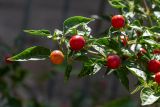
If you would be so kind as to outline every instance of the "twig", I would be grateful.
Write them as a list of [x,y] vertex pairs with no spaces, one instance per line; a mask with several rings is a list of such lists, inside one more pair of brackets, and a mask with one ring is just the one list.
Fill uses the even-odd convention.
[[146,1],[147,0],[143,0],[143,3],[146,10],[146,15],[148,16],[148,20],[151,27],[153,25],[152,20],[150,16],[150,9]]

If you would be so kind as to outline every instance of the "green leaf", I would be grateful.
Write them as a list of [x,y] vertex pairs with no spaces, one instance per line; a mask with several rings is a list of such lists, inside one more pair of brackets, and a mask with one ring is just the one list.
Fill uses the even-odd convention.
[[31,35],[36,36],[40,36],[50,38],[52,38],[52,36],[49,30],[25,30],[23,31]]
[[131,53],[131,51],[126,49],[122,49],[123,56],[125,56],[132,57],[133,53]]
[[84,62],[83,67],[81,71],[78,76],[79,77],[81,78],[82,77],[89,75],[93,72],[94,66],[94,64],[93,63],[89,61],[90,62]]
[[106,56],[105,51],[103,48],[96,45],[92,45],[93,48],[101,54],[101,55]]
[[129,25],[131,28],[139,31],[142,31],[142,28],[140,23],[139,20],[135,20],[131,25]]
[[140,85],[134,89],[131,93],[132,94],[134,94],[143,88],[143,85]]
[[117,76],[121,82],[125,87],[128,91],[129,89],[129,81],[127,76],[127,72],[126,72],[122,69],[120,69],[116,71],[117,75]]
[[84,24],[83,27],[85,35],[90,35],[92,29],[86,24]]
[[92,29],[86,24],[83,24],[83,25],[77,28],[73,28],[69,30],[69,33],[72,35],[77,35],[75,34],[86,36],[92,36],[90,34]]
[[143,34],[141,35],[144,36],[153,36],[153,35],[149,30],[145,30]]
[[83,67],[81,71],[78,76],[81,77],[83,77],[89,75],[93,75],[97,73],[102,67],[102,64],[99,64],[95,63],[91,60],[87,61],[89,62],[84,62]]
[[130,72],[131,70],[131,73],[135,75],[137,77],[139,77],[137,78],[143,81],[146,81],[146,73],[143,71],[136,68],[131,68],[127,67]]
[[80,61],[85,62],[83,61],[88,61],[89,58],[85,55],[87,54],[81,53],[77,53],[75,54],[74,55],[74,59]]
[[93,70],[92,74],[91,72],[90,75],[94,75],[95,74],[99,71],[101,70],[102,66],[101,64],[95,64]]
[[125,8],[127,6],[124,4],[124,0],[108,0],[109,3],[112,7],[117,8]]
[[38,46],[34,46],[26,49],[22,52],[8,59],[8,60],[13,61],[22,61],[37,60],[46,60],[44,59],[49,58],[50,52],[50,50],[44,47]]
[[54,32],[53,36],[53,40],[60,40],[62,35],[63,35],[63,32],[57,29],[55,29]]
[[94,41],[94,44],[107,46],[109,43],[109,39],[106,37],[102,37],[104,38],[99,38]]
[[143,39],[139,42],[143,43],[147,43],[145,44],[151,45],[158,48],[159,46],[160,48],[160,44],[155,41],[151,39]]
[[150,88],[146,87],[148,88],[143,88],[140,94],[140,96],[142,103],[143,106],[150,105],[156,102],[160,97],[160,96],[156,96],[154,91]]
[[73,16],[75,17],[71,17],[65,20],[63,26],[63,30],[65,35],[66,34],[68,33],[70,29],[75,28],[83,24],[87,24],[95,19],[89,18],[88,18],[80,16]]
[[159,26],[155,26],[151,28],[148,29],[152,32],[155,33],[160,33],[160,27]]
[[65,75],[65,81],[69,80],[70,74],[72,70],[72,66],[73,65],[69,64],[66,66]]
[[108,47],[118,52],[119,53],[123,53],[121,51],[121,47],[120,49],[118,42],[116,40],[112,39],[110,40],[109,41]]
[[158,18],[160,18],[160,11],[154,11],[154,15]]

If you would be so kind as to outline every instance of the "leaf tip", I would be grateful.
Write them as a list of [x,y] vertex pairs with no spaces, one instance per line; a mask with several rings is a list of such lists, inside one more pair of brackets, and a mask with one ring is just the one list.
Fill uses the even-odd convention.
[[10,57],[5,60],[9,61],[13,61],[12,57]]

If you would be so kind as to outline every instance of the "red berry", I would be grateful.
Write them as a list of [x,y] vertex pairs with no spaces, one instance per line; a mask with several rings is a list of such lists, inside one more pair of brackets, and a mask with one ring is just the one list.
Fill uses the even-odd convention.
[[114,28],[119,28],[117,29],[124,27],[125,23],[125,18],[121,15],[116,15],[114,16],[113,16],[111,21],[112,25]]
[[160,72],[160,61],[156,60],[150,60],[148,63],[148,70],[151,72],[155,73]]
[[140,57],[144,54],[148,53],[147,52],[144,48],[140,48],[138,53],[137,56]]
[[155,80],[159,85],[160,83],[160,72],[157,72],[155,75]]
[[53,64],[62,64],[64,60],[64,56],[62,52],[59,50],[56,50],[52,51],[50,55],[50,59]]
[[153,54],[160,54],[160,49],[155,49],[154,51],[153,49]]
[[80,50],[84,47],[85,43],[85,38],[84,40],[83,36],[75,35],[76,36],[72,36],[69,42],[70,44],[71,49],[75,51],[79,51]]
[[124,35],[120,36],[121,41],[125,47],[126,45],[127,47],[128,37],[129,36],[122,36]]
[[120,67],[121,63],[121,60],[119,56],[117,55],[109,55],[107,58],[107,64],[105,64],[109,67],[107,68],[114,69],[118,69],[116,68]]

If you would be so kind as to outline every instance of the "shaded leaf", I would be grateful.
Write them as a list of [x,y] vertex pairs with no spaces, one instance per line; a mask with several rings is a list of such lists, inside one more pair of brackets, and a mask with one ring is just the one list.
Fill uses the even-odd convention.
[[75,58],[73,59],[80,61],[84,61],[82,62],[87,61],[88,61],[89,58],[84,54],[75,54]]
[[72,70],[72,66],[73,65],[69,64],[66,66],[65,75],[65,79],[66,81],[69,80],[70,74]]
[[104,38],[99,38],[94,41],[94,44],[100,45],[104,45],[105,46],[109,44],[109,39],[106,37],[102,37]]
[[94,66],[94,64],[90,62],[85,62],[83,65],[83,67],[81,71],[78,76],[79,77],[83,77],[89,75],[93,72]]
[[159,26],[155,26],[148,29],[151,30],[149,31],[156,33],[160,33],[160,27]]
[[116,71],[117,75],[117,76],[121,82],[125,87],[128,91],[129,89],[129,81],[127,76],[127,72],[126,72],[122,69],[120,69]]
[[102,65],[100,64],[95,63],[90,60],[88,62],[84,62],[83,67],[81,71],[78,76],[81,77],[83,77],[89,75],[93,75],[97,73],[102,67]]
[[113,39],[109,40],[109,42],[108,47],[118,52],[119,53],[121,53],[121,48],[119,46],[118,42],[117,42]]

